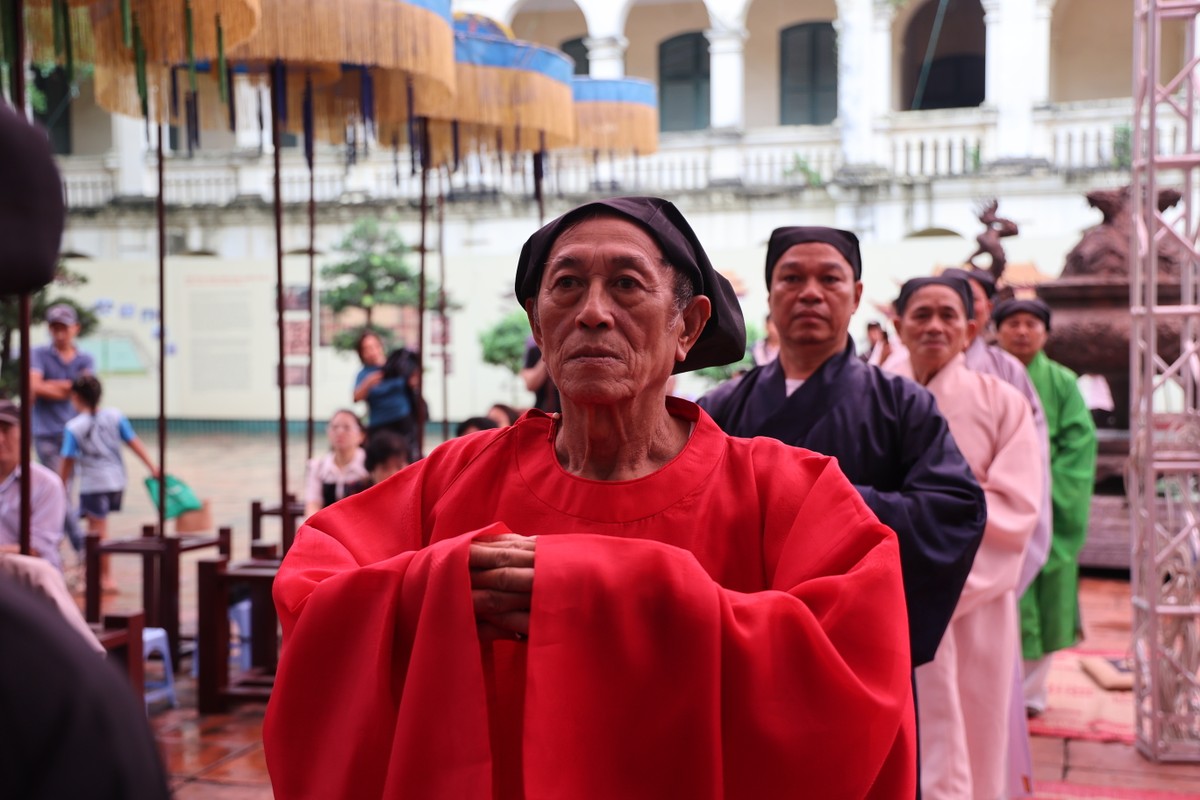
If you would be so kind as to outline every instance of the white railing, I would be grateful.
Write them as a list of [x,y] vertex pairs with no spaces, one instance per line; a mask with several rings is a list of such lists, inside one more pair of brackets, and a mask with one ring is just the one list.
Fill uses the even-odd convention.
[[[824,185],[834,179],[842,164],[842,145],[837,125],[757,128],[735,138],[709,132],[665,135],[656,154],[634,157],[571,151],[550,152],[546,164],[544,190],[548,198],[576,198],[617,191],[673,195],[739,185],[748,189],[790,189]],[[878,121],[875,130],[878,162],[894,177],[928,179],[974,174],[993,160],[996,111],[984,108],[892,113]],[[1129,99],[1056,105],[1034,111],[1034,158],[1044,158],[1052,169],[1067,171],[1108,169],[1128,167]],[[202,153],[193,158],[174,157],[168,162],[166,199],[171,205],[226,205],[239,196],[271,197],[271,158],[243,151],[236,153]],[[420,181],[407,152],[376,148],[348,167],[342,149],[326,148],[317,155],[316,197],[320,203],[376,199],[412,202],[420,195]],[[534,194],[532,158],[467,157],[449,180],[453,198],[508,198],[527,202]],[[62,162],[69,204],[76,208],[103,206],[113,199],[117,182],[114,169],[101,157],[66,157]],[[284,199],[289,205],[308,201],[309,173],[299,152],[289,150],[284,156],[281,180]],[[1184,152],[1186,128],[1177,122],[1162,122],[1158,140],[1164,153]],[[436,193],[439,176],[431,180],[430,191]],[[146,168],[153,169],[153,156],[147,158]]]
[[885,140],[888,160],[886,164],[896,176],[926,178],[962,175],[977,171],[987,160],[986,143],[989,132],[994,125],[994,114],[979,108],[927,111],[911,111],[894,113],[881,125],[877,127],[877,132]]
[[104,165],[102,158],[90,157],[74,157],[63,161],[64,167],[62,172],[68,207],[73,208],[92,208],[104,206],[112,200],[116,193],[116,177],[113,170]]

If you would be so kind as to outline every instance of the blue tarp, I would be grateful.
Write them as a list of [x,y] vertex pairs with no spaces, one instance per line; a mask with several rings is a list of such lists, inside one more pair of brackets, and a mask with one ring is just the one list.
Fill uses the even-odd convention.
[[578,103],[589,102],[617,102],[641,104],[657,108],[657,94],[655,85],[645,80],[632,78],[610,79],[598,79],[578,76],[573,78],[572,83],[574,101]]
[[470,64],[475,66],[514,69],[541,73],[561,83],[569,85],[574,71],[574,62],[568,57],[559,51],[536,44],[483,35],[455,33],[455,58],[457,63]]

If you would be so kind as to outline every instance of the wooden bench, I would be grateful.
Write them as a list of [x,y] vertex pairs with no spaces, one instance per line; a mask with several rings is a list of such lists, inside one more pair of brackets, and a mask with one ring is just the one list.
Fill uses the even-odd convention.
[[[226,710],[231,702],[266,700],[270,696],[278,661],[278,620],[270,592],[281,562],[276,558],[258,558],[232,563],[227,556],[213,559],[203,559],[198,562],[198,626],[197,647],[198,669],[197,696],[198,708],[201,713],[218,713]],[[251,605],[250,670],[231,677],[229,658],[230,629],[228,616],[230,589],[233,584],[249,585]],[[256,555],[271,555],[273,550],[257,546]]]
[[262,501],[256,500],[251,502],[251,524],[250,529],[252,546],[262,541],[262,522],[264,517],[280,517],[282,525],[282,551],[285,555],[290,548],[295,536],[298,521],[304,517],[304,504],[296,499],[294,495],[288,494],[287,499],[287,513],[283,514],[283,505],[264,505]]
[[142,600],[146,625],[166,629],[171,648],[173,665],[178,672],[180,652],[180,561],[183,553],[214,547],[225,557],[231,553],[232,528],[222,527],[215,536],[201,535],[158,536],[156,525],[143,526],[142,537],[102,541],[94,533],[85,536],[85,619],[91,623],[99,622],[101,613],[100,563],[102,555],[134,555],[142,557]]

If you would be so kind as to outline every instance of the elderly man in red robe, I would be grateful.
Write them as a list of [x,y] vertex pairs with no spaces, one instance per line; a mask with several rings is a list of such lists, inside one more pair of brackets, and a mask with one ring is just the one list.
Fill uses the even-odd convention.
[[276,797],[565,798],[901,798],[915,795],[915,741],[904,596],[895,534],[879,522],[831,459],[770,440],[729,438],[698,406],[665,395],[671,373],[737,360],[745,350],[744,327],[732,288],[713,268],[691,228],[673,205],[657,198],[617,198],[577,208],[533,234],[521,252],[515,286],[562,402],[561,413],[529,412],[514,425],[455,439],[375,488],[335,504],[309,519],[279,571],[274,594],[284,628],[283,654],[264,729],[267,760]]

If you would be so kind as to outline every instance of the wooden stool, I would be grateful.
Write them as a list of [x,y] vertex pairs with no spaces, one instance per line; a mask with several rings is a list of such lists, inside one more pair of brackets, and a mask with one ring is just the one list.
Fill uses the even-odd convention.
[[[231,564],[227,556],[215,559],[203,559],[198,562],[198,607],[199,621],[197,642],[199,669],[197,689],[198,708],[201,713],[217,713],[225,710],[231,702],[268,699],[273,686],[278,657],[278,621],[271,594],[271,588],[280,563],[277,559],[254,559]],[[229,660],[230,631],[228,610],[230,586],[236,583],[248,584],[250,588],[251,612],[250,668],[231,680]]]
[[156,525],[143,526],[141,537],[100,542],[98,535],[88,534],[85,538],[86,585],[84,614],[88,622],[98,622],[101,613],[100,559],[102,555],[139,555],[143,562],[143,580],[142,599],[146,625],[166,629],[170,644],[173,666],[178,670],[180,650],[180,623],[179,580],[181,554],[214,546],[225,557],[231,553],[232,528],[220,528],[216,536],[195,535],[158,536]]

